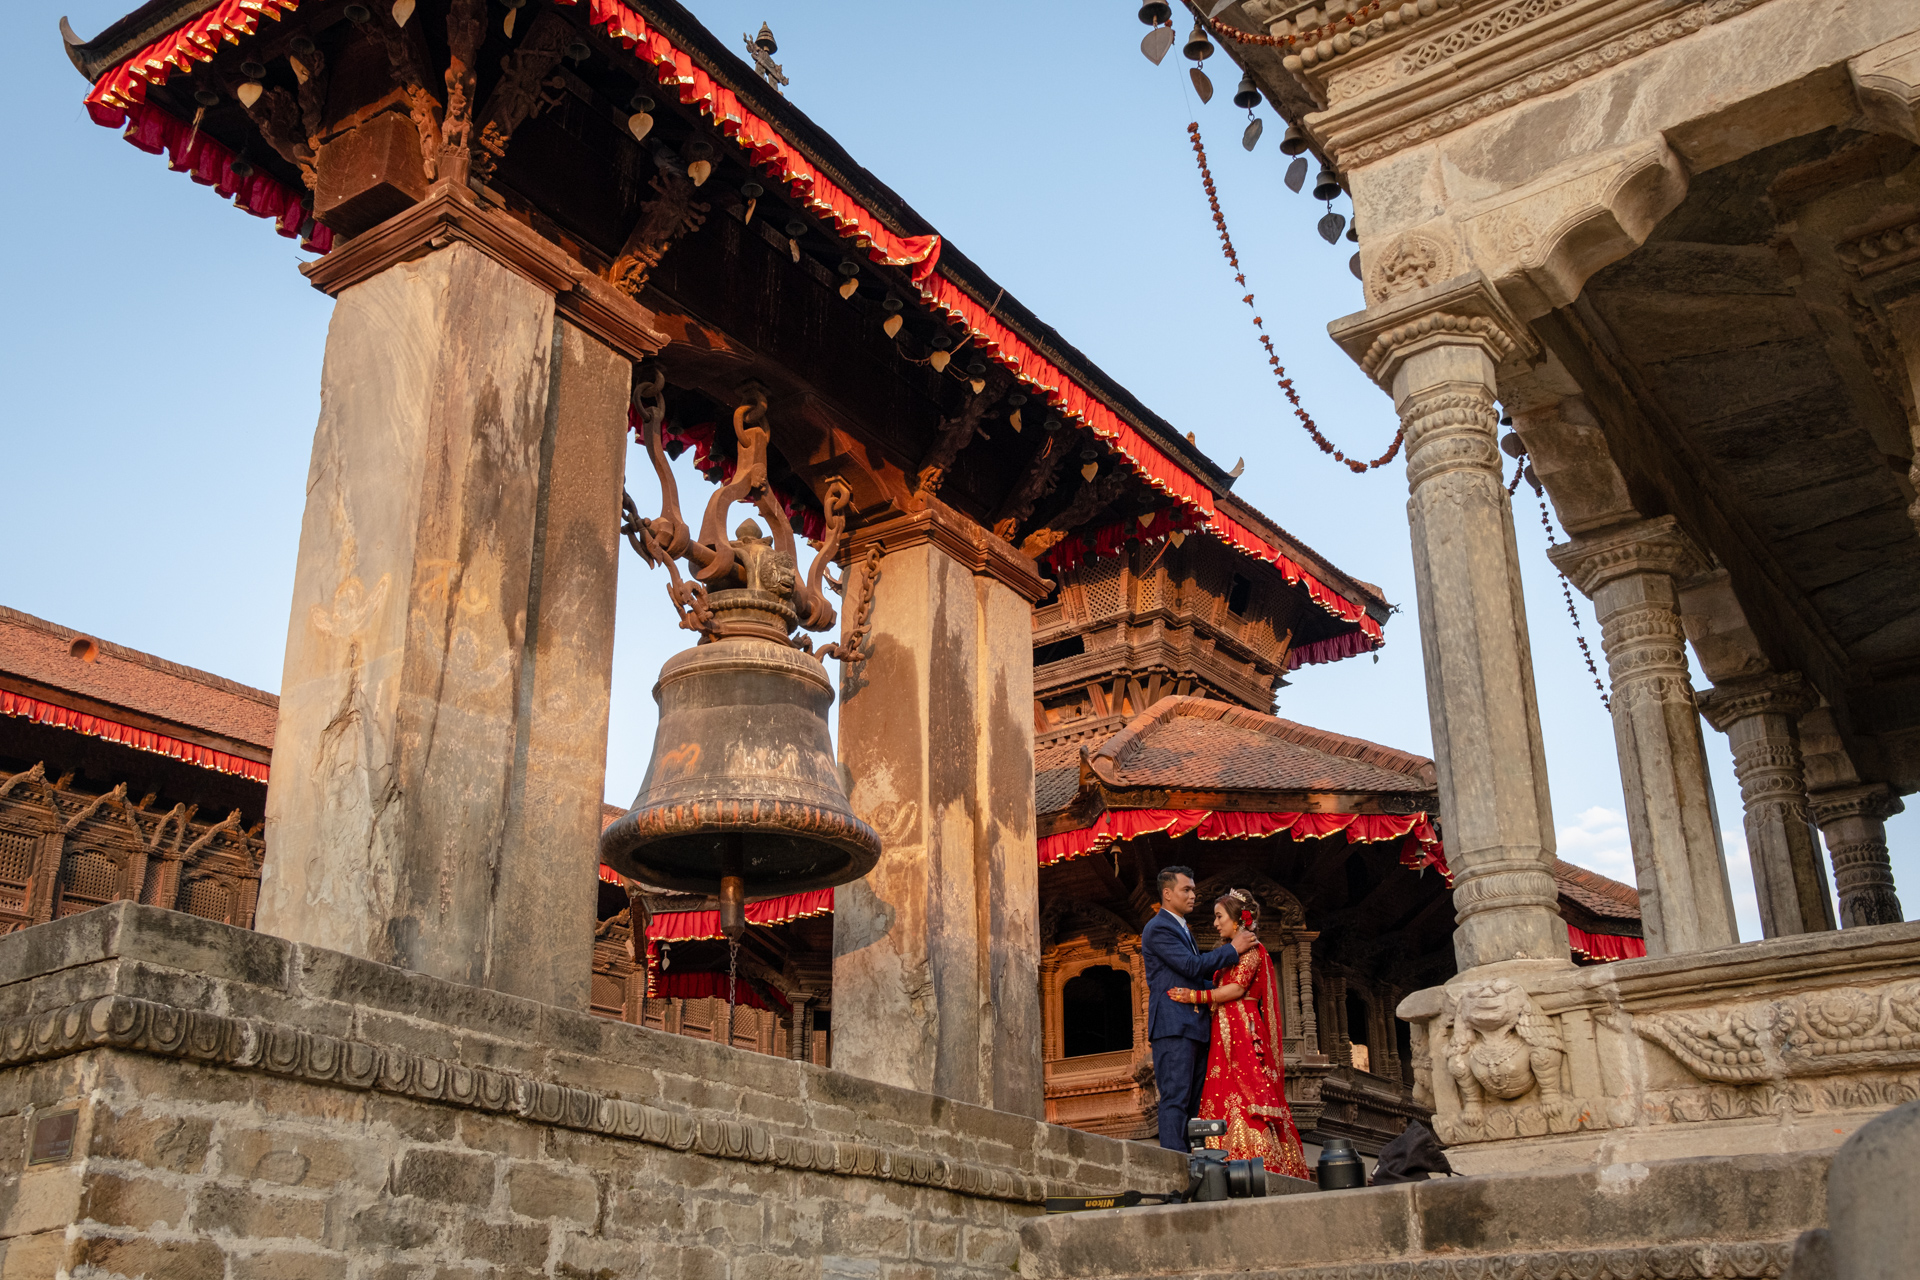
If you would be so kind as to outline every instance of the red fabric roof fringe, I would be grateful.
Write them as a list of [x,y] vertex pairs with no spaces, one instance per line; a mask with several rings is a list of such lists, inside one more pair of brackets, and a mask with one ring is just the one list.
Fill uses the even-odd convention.
[[[714,82],[687,54],[620,0],[557,0],[561,3],[588,4],[589,21],[654,68],[660,83],[677,87],[681,103],[695,106],[775,180],[785,183],[793,197],[879,263],[910,268],[910,278],[928,304],[965,324],[973,344],[1010,371],[1062,414],[1077,419],[1108,444],[1145,483],[1187,507],[1194,526],[1246,553],[1274,564],[1330,613],[1358,626],[1376,648],[1384,642],[1382,631],[1360,606],[1326,587],[1281,552],[1216,509],[1212,493],[1091,392],[1074,381],[953,282],[937,272],[942,242],[940,235],[902,236],[891,231],[874,213],[819,172],[769,122],[748,111],[733,92]],[[171,72],[210,60],[219,43],[254,33],[260,14],[276,19],[296,9],[299,0],[223,0],[213,9],[158,40],[102,77],[86,101],[97,122],[117,127],[143,106],[147,84],[164,84]],[[266,216],[283,216],[288,198],[262,188],[242,206]],[[1318,662],[1346,655],[1324,648]],[[230,174],[230,155],[219,159],[218,168]],[[322,252],[320,234],[316,231],[312,246]],[[163,128],[141,116],[149,131]],[[176,167],[184,167],[190,157],[176,157]]]
[[1569,924],[1570,950],[1577,956],[1604,963],[1625,959],[1646,957],[1647,952],[1644,939],[1626,936],[1591,933]]
[[[654,994],[656,979],[660,973],[657,944],[663,942],[723,939],[718,909],[708,910],[656,913],[646,928],[644,953],[650,994]],[[771,926],[833,913],[835,891],[830,888],[783,896],[746,904],[746,916],[749,925]],[[611,870],[602,865],[601,878],[606,880]],[[624,883],[614,873],[613,882]]]
[[69,729],[141,750],[176,758],[214,771],[242,776],[264,783],[269,780],[269,766],[261,763],[39,700],[0,690],[0,714],[24,717],[34,722]]
[[1037,849],[1038,861],[1043,866],[1096,852],[1114,843],[1157,832],[1175,836],[1197,833],[1202,840],[1248,839],[1286,833],[1295,838],[1323,838],[1343,832],[1350,843],[1402,839],[1400,863],[1413,871],[1432,866],[1451,884],[1452,875],[1445,860],[1442,844],[1426,812],[1403,815],[1362,815],[1327,813],[1253,813],[1228,811],[1138,809],[1103,812],[1090,826],[1040,838]]

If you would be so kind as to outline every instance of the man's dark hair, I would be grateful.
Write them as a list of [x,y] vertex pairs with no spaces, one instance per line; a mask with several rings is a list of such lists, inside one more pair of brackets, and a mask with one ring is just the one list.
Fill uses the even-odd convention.
[[1186,866],[1175,865],[1164,868],[1159,873],[1157,879],[1158,889],[1162,894],[1176,883],[1178,877],[1185,876],[1191,879],[1195,878],[1193,870]]

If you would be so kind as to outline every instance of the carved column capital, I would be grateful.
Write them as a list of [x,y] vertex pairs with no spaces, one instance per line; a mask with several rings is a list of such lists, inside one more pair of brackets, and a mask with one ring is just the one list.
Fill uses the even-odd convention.
[[1782,715],[1794,720],[1813,707],[1815,700],[1812,692],[1798,673],[1787,672],[1724,682],[1705,692],[1696,695],[1696,701],[1702,714],[1717,731],[1728,732],[1736,722],[1758,715]]
[[1329,333],[1377,384],[1392,393],[1395,376],[1412,356],[1438,346],[1476,346],[1496,365],[1514,355],[1531,356],[1539,347],[1529,328],[1514,315],[1481,272],[1474,270],[1441,284],[1417,290],[1394,299],[1392,304],[1345,317],[1330,324]]
[[1549,559],[1584,594],[1590,597],[1601,587],[1619,578],[1642,573],[1655,573],[1679,580],[1707,570],[1710,560],[1672,516],[1663,516],[1609,531],[1579,537],[1549,550]]
[[1809,793],[1809,801],[1817,824],[1824,828],[1843,819],[1857,817],[1880,821],[1904,811],[1904,801],[1884,782],[1816,791]]
[[1031,603],[1051,591],[1052,581],[1042,576],[1034,559],[1017,550],[1000,537],[963,516],[931,496],[922,510],[891,517],[849,531],[846,537],[845,563],[857,563],[876,542],[887,556],[923,543],[931,543],[978,575],[992,578],[1007,586]]

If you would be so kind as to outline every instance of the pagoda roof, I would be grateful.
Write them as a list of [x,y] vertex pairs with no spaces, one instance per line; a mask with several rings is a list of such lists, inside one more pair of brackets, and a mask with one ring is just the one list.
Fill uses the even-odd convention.
[[[719,38],[674,0],[595,0],[589,5],[559,0],[554,9],[595,35],[596,54],[634,63],[643,83],[657,76],[670,92],[677,82],[680,107],[706,116],[745,151],[748,168],[763,171],[842,237],[859,243],[879,266],[892,267],[921,305],[970,334],[972,342],[1067,418],[1078,420],[1148,488],[1172,499],[1188,524],[1244,554],[1273,564],[1335,618],[1335,630],[1358,633],[1339,657],[1380,646],[1390,607],[1376,589],[1346,574],[1229,492],[1234,478],[1002,287],[873,173],[856,163],[835,138],[763,80]],[[101,123],[131,122],[130,139],[152,151],[167,146],[177,119],[154,124],[155,115],[178,114],[186,100],[166,87],[168,75],[271,37],[271,50],[285,43],[270,30],[305,18],[300,0],[261,0],[226,15],[240,0],[152,0],[87,42],[68,35],[68,56],[96,86],[88,105]],[[236,201],[258,215],[279,217],[283,235],[299,228],[304,191],[299,174],[270,149],[254,146],[249,153],[280,185],[278,194],[261,195],[261,173]],[[223,107],[209,111],[198,134],[237,151],[252,124]],[[219,38],[181,39],[209,23],[220,25]]]
[[10,608],[0,607],[0,696],[6,714],[109,739],[226,772],[265,779],[277,722],[277,698],[271,693],[96,637]]

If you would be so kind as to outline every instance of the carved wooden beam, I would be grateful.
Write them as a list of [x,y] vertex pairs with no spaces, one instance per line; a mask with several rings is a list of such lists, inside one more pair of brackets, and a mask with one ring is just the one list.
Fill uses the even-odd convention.
[[918,501],[923,501],[937,492],[954,460],[963,449],[976,438],[987,438],[980,422],[997,397],[990,398],[982,393],[969,396],[958,416],[941,418],[934,443],[925,456],[918,470],[913,497]]
[[501,61],[503,75],[487,99],[478,116],[480,130],[472,160],[475,175],[487,181],[505,153],[513,133],[520,125],[558,100],[563,81],[553,73],[573,38],[573,28],[550,12],[543,12],[534,22],[519,45]]
[[1026,474],[996,512],[993,527],[997,535],[1010,542],[1015,540],[1020,525],[1027,520],[1039,499],[1051,494],[1057,486],[1060,466],[1068,450],[1060,435],[1049,433],[1033,459]]
[[279,86],[265,90],[246,111],[265,141],[284,159],[298,169],[307,188],[311,191],[316,185],[314,152],[309,145],[300,107],[293,94]]
[[484,0],[455,0],[449,10],[446,25],[450,57],[444,76],[447,98],[442,154],[448,164],[465,166],[471,171],[472,157],[473,96],[477,88],[476,62],[479,48],[485,34],[486,14]]
[[1084,482],[1069,504],[1026,538],[1021,547],[1022,553],[1036,558],[1063,540],[1071,530],[1087,523],[1124,493],[1128,484],[1126,475],[1117,470]]
[[711,208],[710,204],[693,200],[694,184],[685,173],[661,163],[649,184],[656,196],[641,205],[641,215],[618,255],[607,271],[607,279],[630,296],[636,296],[673,242],[703,225]]
[[410,117],[419,135],[424,174],[430,182],[437,176],[439,155],[443,145],[441,125],[442,109],[440,102],[427,88],[429,60],[417,25],[410,30],[398,26],[375,5],[375,17],[364,27],[385,50],[395,83],[408,105]]

